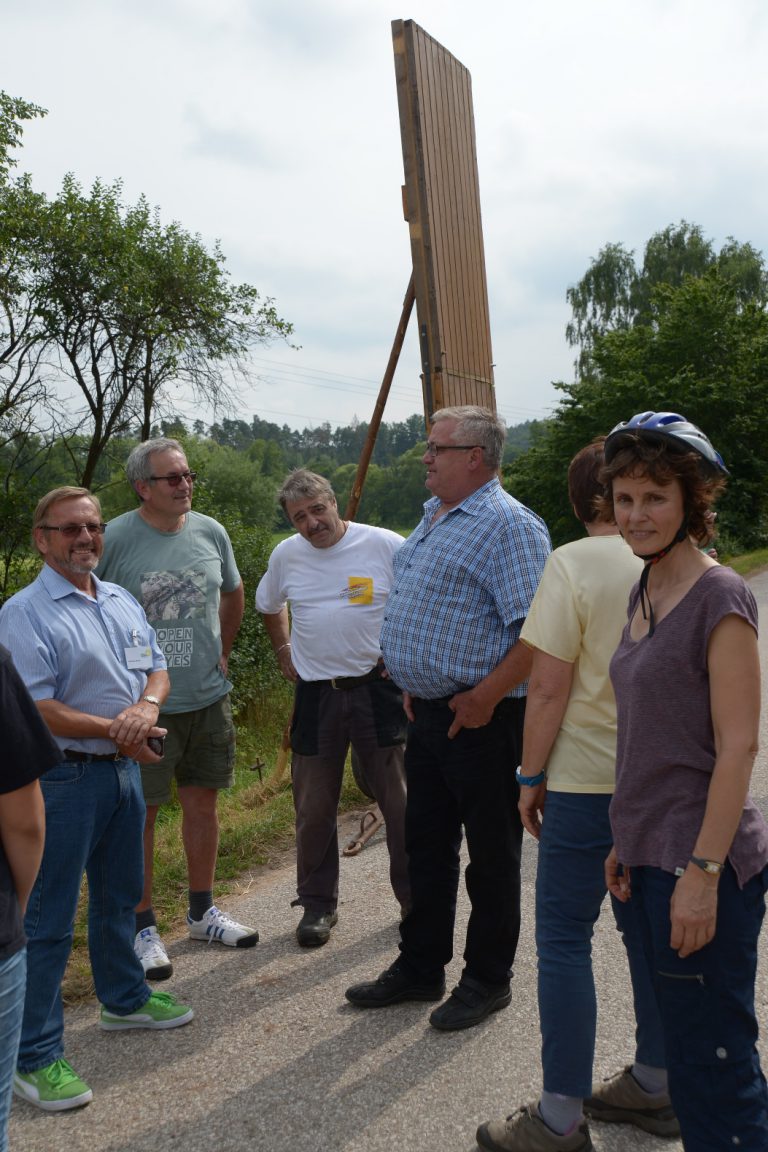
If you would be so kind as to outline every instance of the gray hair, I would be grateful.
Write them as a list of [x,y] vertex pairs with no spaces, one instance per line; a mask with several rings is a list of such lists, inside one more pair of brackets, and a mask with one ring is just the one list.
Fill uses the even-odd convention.
[[458,442],[475,444],[483,448],[483,461],[486,467],[495,471],[500,468],[506,434],[505,422],[498,415],[488,408],[475,405],[462,405],[464,406],[445,407],[434,412],[431,416],[431,424],[448,419],[458,422],[450,439]]
[[135,490],[136,482],[148,480],[152,474],[151,458],[154,454],[170,450],[176,450],[186,457],[185,449],[177,440],[163,437],[159,437],[142,442],[133,449],[127,459],[125,467],[127,478]]
[[318,474],[303,468],[298,468],[291,471],[283,483],[278,493],[278,500],[282,509],[286,513],[286,505],[304,499],[320,496],[326,497],[335,504],[337,499],[328,480]]

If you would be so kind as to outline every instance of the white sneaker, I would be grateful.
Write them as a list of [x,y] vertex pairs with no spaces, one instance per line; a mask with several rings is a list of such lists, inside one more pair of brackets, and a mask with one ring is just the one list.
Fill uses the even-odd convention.
[[190,939],[216,941],[226,945],[236,947],[252,947],[258,942],[259,936],[258,931],[241,924],[231,918],[214,905],[206,913],[202,920],[196,921],[187,915]]
[[173,968],[161,939],[155,926],[151,926],[142,930],[135,935],[134,950],[143,968],[146,979],[156,981],[167,979],[172,975]]

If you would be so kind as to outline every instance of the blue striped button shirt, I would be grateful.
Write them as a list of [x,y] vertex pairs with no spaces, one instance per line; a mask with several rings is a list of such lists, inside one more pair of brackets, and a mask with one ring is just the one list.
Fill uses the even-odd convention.
[[[395,684],[418,698],[435,699],[475,686],[502,661],[517,640],[551,548],[548,531],[541,518],[506,493],[496,478],[431,524],[441,500],[435,497],[426,502],[423,520],[394,557],[394,582],[385,609],[381,643],[385,664]],[[512,689],[511,696],[524,696],[527,688],[525,682]]]
[[[127,591],[117,585],[93,579],[97,600],[91,599],[48,565],[44,565],[36,580],[9,599],[0,611],[0,642],[11,651],[15,666],[34,700],[55,699],[78,711],[110,719],[142,697],[148,672],[127,667],[125,649],[134,645],[152,647],[152,671],[164,669],[167,664],[141,606]],[[115,752],[115,743],[105,738],[54,737],[60,747],[92,752]]]

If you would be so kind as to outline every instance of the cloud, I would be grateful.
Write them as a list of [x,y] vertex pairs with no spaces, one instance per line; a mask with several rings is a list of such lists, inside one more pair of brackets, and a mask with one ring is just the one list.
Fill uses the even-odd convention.
[[184,120],[191,130],[192,136],[187,147],[191,153],[204,158],[256,169],[277,169],[283,166],[283,159],[273,142],[261,139],[250,127],[232,128],[210,120],[199,105],[191,104],[185,108]]

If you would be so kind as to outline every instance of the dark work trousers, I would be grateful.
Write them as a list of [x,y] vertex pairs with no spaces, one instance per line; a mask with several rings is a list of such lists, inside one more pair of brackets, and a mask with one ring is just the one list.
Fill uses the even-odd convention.
[[675,875],[650,866],[631,868],[632,903],[636,906],[663,1024],[670,1098],[679,1119],[685,1152],[718,1152],[737,1148],[741,1152],[765,1152],[768,1148],[768,1093],[757,1050],[758,1027],[755,1010],[755,988],[758,942],[765,911],[765,894],[768,887],[768,866],[741,887],[728,862],[718,884],[716,933],[710,943],[683,959],[670,946],[670,903],[676,882]]
[[476,729],[461,729],[452,740],[446,735],[454,717],[447,700],[413,700],[414,723],[409,724],[405,759],[408,793],[406,811],[406,840],[413,907],[401,924],[401,957],[404,964],[425,982],[438,982],[453,954],[453,939],[463,830],[466,836],[469,859],[465,879],[471,907],[464,954],[465,974],[485,983],[500,985],[509,979],[520,932],[520,872],[522,827],[517,806],[519,793],[514,771],[520,762],[525,699],[503,699],[487,725]]
[[401,693],[391,681],[382,679],[348,689],[335,689],[327,682],[298,682],[291,732],[293,794],[296,818],[298,904],[317,914],[336,909],[339,881],[338,808],[346,757],[350,744],[354,748],[366,778],[383,815],[390,860],[390,882],[400,906],[411,903],[404,841],[405,787],[403,756],[406,722]]

